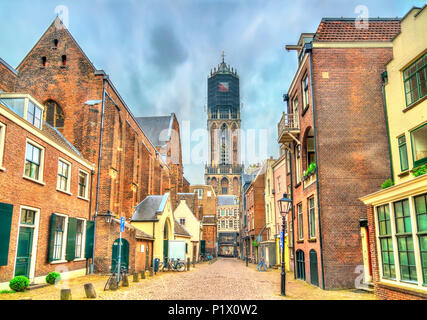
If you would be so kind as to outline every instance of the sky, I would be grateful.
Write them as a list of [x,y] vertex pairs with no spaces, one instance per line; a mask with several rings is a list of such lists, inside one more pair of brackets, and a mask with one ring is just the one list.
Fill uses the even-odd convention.
[[174,111],[180,123],[184,165],[184,175],[191,184],[203,183],[204,165],[207,147],[206,137],[199,133],[206,128],[207,80],[210,70],[220,64],[222,51],[225,51],[225,61],[237,70],[240,78],[241,114],[243,134],[243,160],[246,165],[260,161],[268,157],[277,157],[279,148],[277,141],[277,124],[285,107],[282,97],[287,91],[297,68],[297,59],[295,51],[285,51],[285,44],[296,44],[301,33],[316,31],[322,17],[357,17],[365,13],[370,17],[403,17],[412,6],[423,6],[427,0],[380,0],[376,1],[314,0],[140,0],[61,0],[0,0],[0,57],[14,67],[18,65],[59,13],[69,30],[97,69],[105,70],[135,116],[152,116],[167,115]]

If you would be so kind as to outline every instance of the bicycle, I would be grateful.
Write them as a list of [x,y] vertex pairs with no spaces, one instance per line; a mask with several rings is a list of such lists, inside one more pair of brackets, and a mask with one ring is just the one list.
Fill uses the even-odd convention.
[[186,267],[185,268],[185,263],[183,262],[179,259],[175,260],[171,259],[172,260],[165,260],[161,265],[162,268],[159,267],[159,271],[178,271],[180,272],[185,271]]
[[267,270],[267,266],[264,261],[264,260],[263,256],[260,261],[257,265],[257,271],[259,272],[263,272]]
[[[113,281],[117,281],[117,277],[118,265],[116,261],[116,266],[114,271],[111,274],[107,280],[107,281],[104,287],[104,291],[105,291],[110,288],[111,284],[115,282]],[[123,279],[127,272],[126,268],[125,266],[121,266],[120,270],[119,279],[118,283],[119,282]]]

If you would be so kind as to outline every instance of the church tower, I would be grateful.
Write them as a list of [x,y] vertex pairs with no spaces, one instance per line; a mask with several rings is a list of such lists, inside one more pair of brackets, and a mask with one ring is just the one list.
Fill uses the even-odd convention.
[[211,72],[208,78],[207,127],[209,134],[209,158],[205,170],[205,180],[207,185],[212,185],[218,195],[224,194],[235,195],[240,195],[241,175],[243,171],[243,167],[240,162],[240,129],[241,125],[240,110],[239,77],[236,70],[225,63],[223,51],[222,56],[222,62],[215,68]]

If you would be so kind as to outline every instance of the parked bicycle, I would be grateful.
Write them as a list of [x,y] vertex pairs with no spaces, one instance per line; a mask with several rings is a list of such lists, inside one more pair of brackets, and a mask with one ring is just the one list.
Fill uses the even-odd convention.
[[[109,277],[104,287],[104,291],[108,290],[110,287],[114,282],[114,281],[118,281],[117,280],[118,264],[116,260],[116,266],[114,270]],[[119,282],[126,276],[127,272],[127,270],[125,266],[121,266],[120,271],[118,282]]]
[[260,260],[260,261],[257,265],[257,271],[262,272],[266,271],[267,270],[267,266],[264,261],[264,260],[263,256]]
[[205,262],[209,261],[213,259],[212,255],[208,254],[201,254],[200,256],[200,260],[201,262]]
[[185,271],[186,267],[184,262],[179,259],[176,260],[172,259],[167,259],[162,263],[160,263],[159,267],[159,271],[178,271],[180,272]]

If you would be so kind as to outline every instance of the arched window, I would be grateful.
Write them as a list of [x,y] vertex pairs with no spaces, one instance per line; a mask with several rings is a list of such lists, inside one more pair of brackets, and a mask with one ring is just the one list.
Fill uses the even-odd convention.
[[54,127],[61,129],[64,127],[64,114],[62,109],[54,100],[50,100],[45,103],[45,105],[44,120],[49,124]]
[[228,194],[228,183],[229,185],[228,179],[224,177],[221,181],[221,188],[222,194]]
[[221,145],[220,150],[220,164],[224,164],[223,165],[228,163],[228,131],[227,125],[224,123],[221,127],[220,141]]
[[233,194],[235,195],[239,195],[239,179],[236,177],[234,177],[233,180]]
[[217,180],[214,176],[211,180],[211,185],[215,188],[217,185]]

